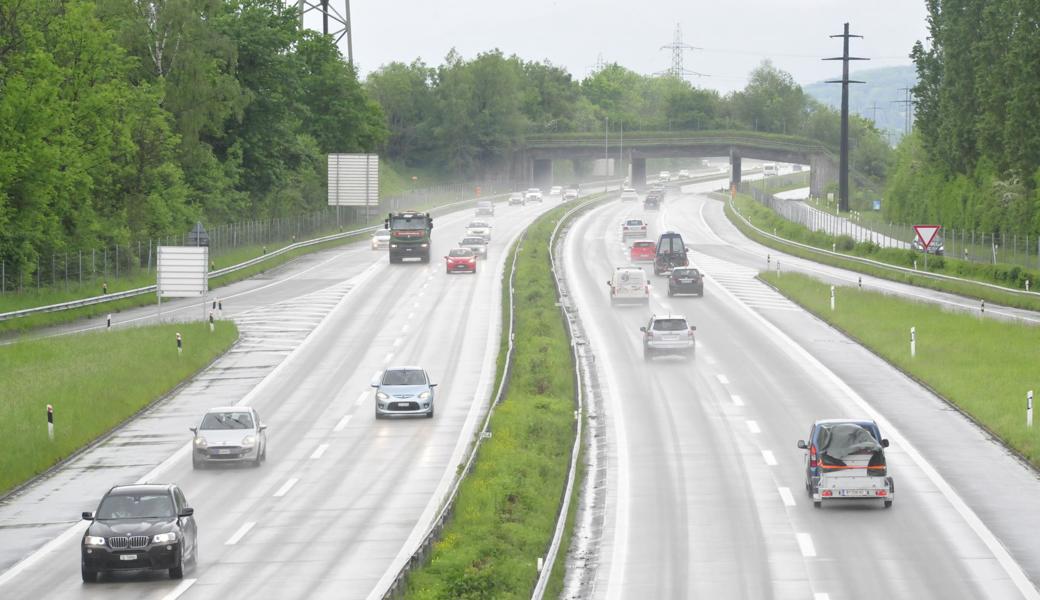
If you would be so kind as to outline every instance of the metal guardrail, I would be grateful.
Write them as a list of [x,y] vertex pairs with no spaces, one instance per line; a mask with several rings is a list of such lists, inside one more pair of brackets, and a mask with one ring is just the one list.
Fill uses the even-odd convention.
[[583,438],[584,388],[585,376],[582,368],[572,320],[563,307],[561,279],[558,273],[554,249],[557,237],[561,228],[571,217],[595,203],[599,199],[592,199],[575,207],[560,218],[550,237],[548,245],[549,255],[557,298],[561,305],[562,317],[566,324],[568,336],[572,350],[575,369],[575,439],[573,444],[566,483],[552,539],[539,573],[539,577],[532,594],[532,600],[542,600],[549,582],[560,548],[573,493],[577,470],[577,463]]
[[[0,322],[38,314],[75,309],[156,292],[157,285],[148,286],[60,303],[8,312],[0,313]],[[295,250],[331,241],[362,235],[380,229],[379,224],[291,244],[279,249],[247,261],[209,272],[209,278],[215,278],[248,268]],[[462,205],[477,202],[505,198],[510,194],[506,193],[485,197],[468,199],[443,205],[430,209],[430,213],[443,212],[451,212]]]
[[782,237],[765,231],[752,224],[750,220],[742,214],[728,195],[726,201],[735,215],[739,217],[743,223],[761,235],[777,242],[791,245],[810,252],[860,263],[905,274],[959,283],[976,285],[1003,292],[1011,293],[1027,297],[1040,297],[1040,292],[1022,290],[980,281],[903,267],[869,259],[827,250],[791,240]]

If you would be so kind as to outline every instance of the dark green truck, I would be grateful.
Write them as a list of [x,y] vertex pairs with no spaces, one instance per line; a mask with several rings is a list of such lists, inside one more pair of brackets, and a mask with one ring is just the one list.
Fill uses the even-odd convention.
[[383,226],[391,232],[389,247],[389,260],[391,264],[401,262],[406,258],[418,258],[425,263],[429,262],[431,249],[433,220],[430,214],[414,211],[390,212]]

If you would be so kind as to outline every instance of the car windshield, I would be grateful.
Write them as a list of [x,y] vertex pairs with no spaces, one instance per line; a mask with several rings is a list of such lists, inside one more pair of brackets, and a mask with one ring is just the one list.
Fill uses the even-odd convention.
[[697,269],[687,268],[683,268],[679,269],[674,269],[671,274],[675,277],[681,277],[686,278],[691,277],[695,277],[699,276],[699,272]]
[[449,257],[469,257],[473,256],[472,250],[464,248],[457,248],[449,251]]
[[653,248],[655,243],[651,242],[636,242],[633,246],[633,247],[642,248]]
[[138,519],[161,518],[173,518],[175,514],[172,499],[168,494],[144,494],[140,495],[118,494],[106,496],[99,507],[96,518],[104,520],[111,519]]
[[671,236],[663,236],[658,246],[658,252],[663,253],[685,253],[685,247],[681,237],[677,235]]
[[665,319],[658,319],[654,321],[653,330],[658,331],[683,331],[688,329],[685,319],[679,318],[667,318]]
[[222,430],[253,429],[253,420],[250,412],[221,412],[206,414],[200,427],[201,430]]
[[390,237],[390,231],[385,229],[381,230],[379,230],[374,233],[375,237]]
[[637,219],[635,220],[628,220],[625,225],[634,226],[639,226],[643,225],[643,221]]
[[485,243],[484,238],[474,237],[469,238],[464,238],[461,243],[463,245],[484,245]]
[[422,370],[414,369],[397,369],[385,371],[382,381],[383,385],[423,385],[427,383],[425,374]]
[[817,446],[825,465],[844,465],[848,458],[855,455],[883,455],[883,447],[870,431],[854,423],[821,424],[817,436]]
[[426,228],[426,218],[417,216],[412,218],[396,217],[390,220],[390,229],[401,230],[422,230]]
[[484,222],[475,221],[470,223],[468,227],[471,228],[484,228],[488,227],[488,224]]

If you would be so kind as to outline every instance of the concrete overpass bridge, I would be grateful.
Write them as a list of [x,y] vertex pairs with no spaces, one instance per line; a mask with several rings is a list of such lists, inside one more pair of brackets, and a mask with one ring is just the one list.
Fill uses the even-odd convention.
[[513,177],[532,182],[541,188],[553,184],[553,161],[569,160],[578,163],[608,158],[631,166],[631,181],[634,186],[646,185],[647,158],[696,158],[726,156],[730,158],[732,183],[740,183],[741,158],[811,165],[810,187],[812,195],[821,195],[824,188],[838,178],[837,158],[831,150],[815,140],[794,136],[741,131],[692,131],[688,132],[634,132],[605,141],[603,134],[558,134],[526,138],[526,143],[514,152],[511,169]]

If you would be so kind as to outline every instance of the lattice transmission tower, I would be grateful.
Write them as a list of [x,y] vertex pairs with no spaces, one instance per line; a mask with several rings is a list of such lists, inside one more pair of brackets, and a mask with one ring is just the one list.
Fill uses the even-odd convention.
[[684,43],[682,34],[681,25],[677,22],[672,44],[661,46],[662,50],[666,49],[671,50],[672,55],[671,68],[660,73],[684,80],[690,75],[701,77],[705,76],[704,74],[684,68],[684,55],[687,50],[701,50],[701,48],[690,45]]
[[[352,47],[352,30],[350,14],[350,0],[343,0],[343,11],[341,12],[331,4],[331,0],[288,0],[297,4],[300,16],[300,26],[304,26],[304,15],[316,10],[322,17],[322,34],[333,36],[337,45],[345,36],[347,43],[349,65],[354,66]],[[330,31],[330,20],[333,24]]]

